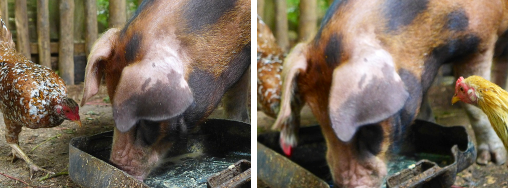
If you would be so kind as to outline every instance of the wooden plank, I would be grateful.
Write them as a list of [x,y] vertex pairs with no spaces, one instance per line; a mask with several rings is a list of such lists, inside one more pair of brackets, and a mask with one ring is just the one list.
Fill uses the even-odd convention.
[[[85,43],[74,43],[74,54],[77,55],[81,55],[85,54]],[[50,42],[50,53],[53,54],[58,54],[59,52],[59,43],[57,42]],[[32,55],[37,55],[39,54],[38,47],[38,43],[31,43],[30,46],[31,51]]]
[[37,0],[37,22],[38,44],[39,64],[51,68],[51,63],[50,44],[49,21],[49,17],[48,0]]
[[19,53],[23,54],[26,58],[31,59],[30,54],[30,46],[28,30],[28,23],[27,8],[27,4],[26,0],[16,0],[15,3],[15,19],[17,35],[17,42],[18,42],[16,46]]
[[118,27],[122,27],[126,22],[126,1],[124,0],[110,0],[109,3],[109,24],[110,28]]
[[98,37],[97,15],[97,9],[96,0],[86,0],[85,3],[86,26],[85,43],[85,51],[86,55],[88,55],[95,41]]
[[60,5],[60,30],[61,36],[60,34],[59,57],[59,67],[60,75],[64,81],[68,85],[74,85],[74,53],[73,55],[74,49],[73,32],[74,28],[73,24],[74,12],[74,0],[61,0]]

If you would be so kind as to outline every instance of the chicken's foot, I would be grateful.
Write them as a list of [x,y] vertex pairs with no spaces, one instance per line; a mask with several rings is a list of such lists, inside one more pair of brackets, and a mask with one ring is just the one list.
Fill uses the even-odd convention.
[[54,172],[49,171],[42,168],[35,164],[21,149],[18,144],[9,144],[12,148],[12,152],[14,159],[16,156],[16,154],[21,158],[29,165],[30,171],[30,177],[31,179],[35,171],[42,171],[45,173],[54,174]]

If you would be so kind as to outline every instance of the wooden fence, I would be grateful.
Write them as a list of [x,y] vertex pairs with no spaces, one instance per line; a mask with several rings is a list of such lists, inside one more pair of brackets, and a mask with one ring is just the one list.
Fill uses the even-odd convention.
[[[17,50],[28,58],[39,57],[33,61],[45,66],[54,68],[51,63],[52,59],[51,54],[57,54],[58,60],[57,66],[59,74],[67,84],[74,84],[79,83],[82,79],[84,71],[84,65],[78,66],[78,70],[75,69],[75,62],[74,60],[76,55],[87,56],[94,42],[98,36],[97,5],[97,0],[76,1],[72,0],[60,0],[59,5],[59,17],[60,27],[59,32],[60,34],[57,42],[51,42],[50,39],[49,9],[48,5],[50,0],[36,0],[37,4],[37,17],[36,21],[37,43],[30,43],[29,37],[29,33],[27,5],[27,0],[15,0],[14,7],[14,12],[15,26],[8,26],[11,31],[16,30],[16,35],[12,36],[16,42]],[[126,21],[126,0],[109,0],[109,27],[121,27]],[[85,28],[84,34],[85,38],[84,42],[75,42],[74,37],[74,27],[75,7],[82,8],[77,6],[84,6]],[[8,0],[0,0],[0,10],[2,18],[8,25],[8,17],[9,5]],[[80,72],[80,80],[75,80],[76,75],[75,70]],[[140,4],[142,0],[137,0]]]

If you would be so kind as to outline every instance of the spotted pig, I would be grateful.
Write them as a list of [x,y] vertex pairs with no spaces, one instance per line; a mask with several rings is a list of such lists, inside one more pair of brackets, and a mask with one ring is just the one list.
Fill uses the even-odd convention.
[[[421,102],[442,64],[453,63],[455,75],[467,77],[474,74],[490,79],[491,61],[504,53],[508,35],[508,1],[498,0],[487,1],[465,0],[336,0],[328,10],[315,37],[310,41],[296,45],[285,60],[282,74],[283,82],[282,87],[281,108],[274,126],[280,128],[294,109],[290,103],[296,92],[310,107],[320,123],[328,148],[326,157],[333,176],[334,184],[340,187],[378,187],[387,173],[386,154],[391,146],[404,136],[404,131],[415,119],[421,108],[429,107]],[[498,164],[505,163],[506,153],[502,144],[490,126],[487,117],[478,109],[469,105],[464,105],[475,132],[479,152],[477,162],[484,163],[492,160]]]
[[179,0],[174,1],[152,0],[144,0],[134,15],[123,28],[114,28],[107,31],[94,45],[89,56],[86,70],[85,87],[81,106],[91,97],[97,93],[101,79],[104,76],[109,96],[112,102],[115,125],[113,144],[110,160],[116,166],[139,179],[143,179],[171,147],[175,140],[206,118],[216,107],[225,95],[224,108],[229,118],[248,122],[247,104],[249,83],[250,50],[250,0],[195,0],[191,1]]

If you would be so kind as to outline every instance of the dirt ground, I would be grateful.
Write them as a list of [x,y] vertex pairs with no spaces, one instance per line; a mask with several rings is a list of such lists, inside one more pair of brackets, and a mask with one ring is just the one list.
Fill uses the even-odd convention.
[[[464,111],[457,105],[452,106],[450,102],[454,92],[453,84],[455,80],[451,77],[445,77],[429,90],[432,107],[436,118],[437,123],[444,125],[463,125],[467,127],[469,135],[474,138],[474,134]],[[475,164],[458,174],[455,182],[454,187],[490,187],[495,188],[508,187],[508,168],[506,164],[504,165],[498,166],[492,163],[484,166]],[[262,111],[258,111],[258,134],[271,130],[268,128],[273,124],[274,119],[265,115]],[[304,107],[302,111],[302,125],[314,125],[318,124],[308,107]],[[260,181],[258,181],[258,187],[267,187],[267,185]]]

